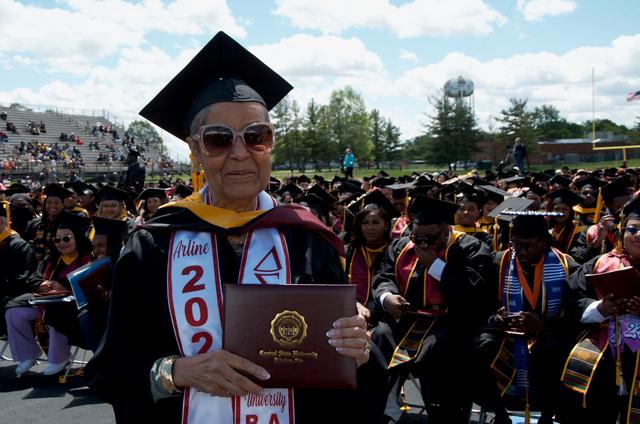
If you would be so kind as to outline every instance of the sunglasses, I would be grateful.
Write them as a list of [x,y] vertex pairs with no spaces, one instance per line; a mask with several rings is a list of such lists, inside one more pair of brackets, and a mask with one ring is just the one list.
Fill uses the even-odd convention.
[[61,242],[69,243],[73,238],[72,236],[66,235],[62,237],[55,236],[53,239],[54,244],[58,244]]
[[198,135],[193,137],[199,144],[201,151],[208,156],[222,156],[227,154],[233,147],[238,137],[242,140],[248,150],[260,154],[264,154],[270,152],[273,147],[275,139],[275,128],[273,124],[266,122],[258,122],[247,125],[242,131],[238,132],[227,126],[222,124],[214,124],[202,126]]
[[625,232],[631,236],[636,236],[640,230],[638,227],[632,225],[625,227]]
[[440,231],[436,233],[428,236],[422,236],[411,233],[409,237],[412,242],[416,245],[420,245],[424,244],[431,245],[435,244],[435,243],[439,237],[442,231]]

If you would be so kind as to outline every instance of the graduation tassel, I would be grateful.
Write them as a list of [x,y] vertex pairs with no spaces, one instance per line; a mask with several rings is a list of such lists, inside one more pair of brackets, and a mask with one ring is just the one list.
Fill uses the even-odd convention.
[[201,164],[197,163],[195,156],[192,154],[190,155],[191,163],[191,180],[194,192],[198,192],[204,185],[204,173],[202,169]]
[[616,384],[618,387],[618,395],[622,396],[627,394],[626,386],[622,374],[621,357],[620,353],[619,344],[619,320],[617,316],[615,319],[615,338],[616,360],[616,371],[615,369],[616,377]]
[[525,386],[525,421],[524,419],[525,424],[530,424],[531,419],[530,408],[529,398],[528,381],[527,382],[527,386]]
[[596,224],[599,222],[600,217],[603,206],[603,199],[601,191],[601,188],[599,188],[598,191],[596,206],[593,223]]

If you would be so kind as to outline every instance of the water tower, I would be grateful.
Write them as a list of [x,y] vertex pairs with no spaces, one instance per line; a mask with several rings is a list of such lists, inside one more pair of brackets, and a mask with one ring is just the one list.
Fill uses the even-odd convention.
[[469,97],[469,107],[470,105],[473,111],[474,107],[474,84],[472,80],[459,76],[459,77],[450,79],[445,83],[444,88],[444,92],[445,96],[456,99],[456,102],[462,102]]

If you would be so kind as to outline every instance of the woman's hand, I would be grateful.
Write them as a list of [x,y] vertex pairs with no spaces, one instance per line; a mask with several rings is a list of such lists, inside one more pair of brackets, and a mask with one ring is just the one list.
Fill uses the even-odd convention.
[[371,343],[371,336],[367,329],[367,324],[365,319],[362,315],[358,314],[353,316],[339,319],[333,323],[333,329],[329,330],[326,334],[329,339],[329,344],[335,347],[340,354],[354,358],[358,367],[368,362]]
[[67,290],[63,285],[56,281],[52,280],[46,280],[42,282],[38,288],[38,292],[42,293],[52,291],[65,291]]
[[173,365],[173,379],[176,387],[191,387],[199,391],[222,397],[229,397],[235,395],[242,396],[248,393],[261,394],[263,389],[241,373],[250,375],[265,381],[271,377],[266,370],[258,365],[244,358],[224,350],[215,351],[188,357],[183,357],[176,359]]

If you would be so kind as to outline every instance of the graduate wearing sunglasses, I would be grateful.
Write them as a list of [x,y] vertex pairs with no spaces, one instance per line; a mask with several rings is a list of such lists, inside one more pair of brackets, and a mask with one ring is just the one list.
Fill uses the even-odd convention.
[[399,391],[409,372],[420,379],[424,401],[428,411],[430,422],[455,423],[468,422],[468,409],[471,405],[470,389],[464,382],[468,380],[465,365],[469,363],[473,339],[487,316],[486,301],[493,291],[487,279],[491,264],[490,248],[476,238],[454,230],[451,225],[459,205],[418,194],[409,211],[414,217],[410,235],[394,240],[385,252],[379,270],[373,281],[373,296],[386,314],[372,335],[374,342],[380,346],[389,366],[390,388],[385,415],[396,421],[400,418]]
[[[344,255],[342,243],[333,232],[302,205],[281,205],[264,190],[270,183],[271,153],[277,140],[268,113],[292,88],[285,80],[224,33],[218,33],[170,83],[142,110],[140,114],[189,144],[195,171],[201,168],[207,183],[183,201],[163,205],[152,219],[134,231],[115,266],[109,320],[103,342],[87,368],[97,394],[113,405],[117,422],[211,423],[256,422],[302,423],[309,422],[375,422],[382,403],[379,399],[367,399],[371,405],[364,405],[361,391],[305,389],[263,389],[259,385],[270,377],[266,369],[221,347],[222,283],[263,284],[347,283],[339,256]],[[375,371],[385,372],[370,360],[370,340],[364,316],[355,315],[338,320],[326,335],[326,343],[357,364],[360,390],[371,390]],[[189,335],[194,317],[182,313],[196,301],[210,305],[197,321],[198,334]],[[207,273],[190,292],[180,291],[195,268]],[[268,399],[283,399],[284,407],[272,405]],[[249,404],[257,397],[261,405]],[[201,343],[208,336],[211,343]]]
[[[570,285],[578,292],[577,303],[581,323],[590,326],[590,333],[573,348],[563,378],[565,385],[575,391],[576,418],[579,422],[610,424],[618,422],[626,423],[635,422],[634,418],[640,405],[638,364],[640,360],[640,351],[637,346],[638,337],[635,330],[640,324],[640,297],[623,298],[615,296],[616,281],[611,282],[612,289],[610,293],[597,292],[586,279],[587,274],[598,274],[626,267],[640,268],[640,196],[636,195],[622,209],[618,240],[616,248],[585,263],[569,280]],[[584,367],[575,367],[584,363],[585,357],[580,357],[578,352],[588,346],[590,353],[589,369],[593,369],[593,374],[585,373]],[[616,338],[619,342],[616,350],[615,342]],[[576,384],[577,380],[583,384]]]
[[[16,369],[16,374],[19,378],[32,367],[41,353],[41,348],[35,340],[32,330],[32,322],[43,316],[49,332],[49,344],[47,357],[49,365],[44,371],[44,375],[53,375],[63,371],[68,363],[71,354],[70,345],[83,345],[78,324],[76,320],[77,310],[75,303],[71,302],[67,303],[49,304],[45,308],[28,306],[27,301],[32,298],[31,293],[9,301],[5,315],[8,329],[9,343],[13,358],[20,363]],[[31,276],[29,284],[40,294],[54,294],[71,293],[70,285],[67,279],[68,274],[90,261],[91,244],[86,235],[92,220],[67,212],[62,212],[57,230],[52,241],[56,249],[40,263],[37,271]]]

